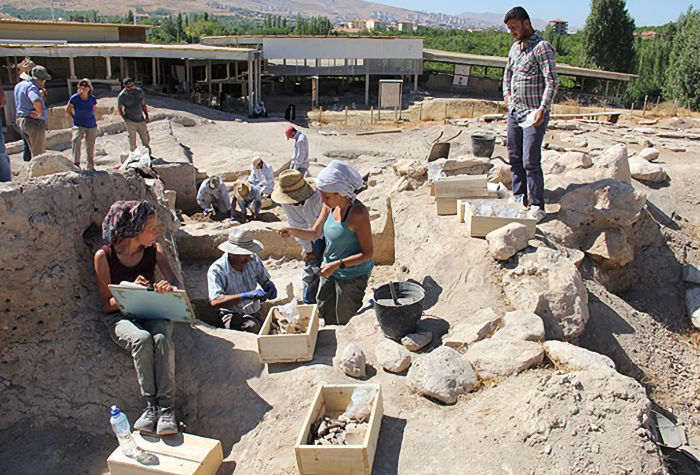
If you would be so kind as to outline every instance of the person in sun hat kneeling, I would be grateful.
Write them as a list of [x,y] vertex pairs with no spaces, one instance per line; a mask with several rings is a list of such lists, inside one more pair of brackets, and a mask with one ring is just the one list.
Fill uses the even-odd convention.
[[210,306],[218,309],[222,327],[229,329],[257,333],[260,329],[262,319],[260,314],[261,302],[277,298],[277,290],[258,255],[263,248],[263,244],[254,239],[252,230],[235,227],[229,231],[228,240],[217,246],[224,254],[210,266],[207,275]]
[[[246,222],[247,218],[247,211],[250,210],[253,219],[257,219],[259,215],[262,204],[262,196],[260,188],[245,181],[239,181],[234,186],[234,196],[232,202],[232,209],[231,220],[234,221]],[[240,214],[237,215],[237,208],[240,208]]]

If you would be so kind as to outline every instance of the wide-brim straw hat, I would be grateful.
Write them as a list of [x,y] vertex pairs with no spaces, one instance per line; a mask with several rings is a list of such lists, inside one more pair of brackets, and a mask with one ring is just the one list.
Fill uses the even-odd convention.
[[282,204],[295,204],[304,201],[312,196],[316,188],[316,184],[305,179],[301,173],[297,170],[289,169],[281,172],[275,184],[275,186],[271,194],[271,198],[275,203]]
[[28,58],[24,58],[22,62],[18,64],[18,68],[19,68],[21,72],[19,77],[24,80],[32,78],[28,73],[36,66],[35,62]]
[[241,182],[237,182],[234,186],[234,192],[237,197],[241,198],[245,198],[249,195],[251,191],[251,187],[248,183],[244,181],[239,181]]
[[229,235],[227,240],[219,245],[218,249],[226,253],[237,255],[251,255],[259,253],[264,247],[262,243],[254,239],[254,233],[250,230],[237,227],[230,230]]

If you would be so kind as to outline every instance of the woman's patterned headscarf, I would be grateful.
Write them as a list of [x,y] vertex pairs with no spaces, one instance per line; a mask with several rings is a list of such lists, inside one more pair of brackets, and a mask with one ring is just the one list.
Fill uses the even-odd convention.
[[155,208],[149,201],[118,201],[112,204],[102,223],[102,236],[105,241],[110,244],[114,244],[122,239],[136,236],[143,230],[146,219],[150,216],[155,213]]

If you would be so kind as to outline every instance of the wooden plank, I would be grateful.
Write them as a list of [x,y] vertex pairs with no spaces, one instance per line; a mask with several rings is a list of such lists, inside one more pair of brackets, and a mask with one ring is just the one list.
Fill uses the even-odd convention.
[[134,439],[140,448],[154,455],[158,460],[158,464],[144,465],[135,460],[124,455],[118,446],[108,459],[108,466],[112,475],[163,474],[188,475],[215,475],[223,460],[222,444],[217,440],[184,433],[162,438],[148,436],[144,437],[134,430]]
[[[346,474],[363,474],[370,475],[379,435],[383,413],[383,406],[381,386],[373,384],[364,385],[329,385],[323,386],[318,390],[313,404],[308,413],[295,447],[298,469],[302,475],[323,474],[337,475]],[[307,444],[309,432],[314,421],[323,415],[322,411],[335,414],[344,411],[351,398],[354,389],[361,386],[377,387],[377,392],[372,402],[372,410],[368,424],[368,429],[362,445],[340,446],[319,446]]]
[[400,133],[402,132],[402,129],[388,129],[372,131],[365,131],[357,132],[356,135],[357,136],[375,135],[379,134]]
[[270,331],[274,306],[270,309],[257,338],[258,354],[263,363],[280,363],[303,362],[312,360],[315,349],[319,325],[318,314],[318,306],[314,305],[299,305],[298,310],[302,316],[309,316],[309,324],[305,333],[301,334],[292,334],[270,335]]

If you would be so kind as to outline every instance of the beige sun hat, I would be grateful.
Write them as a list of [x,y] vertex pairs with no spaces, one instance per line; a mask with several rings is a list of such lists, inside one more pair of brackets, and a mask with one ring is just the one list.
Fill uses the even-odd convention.
[[280,204],[295,204],[305,200],[311,197],[316,189],[316,184],[312,181],[306,180],[298,170],[289,169],[281,172],[275,184],[271,197],[274,202]]
[[25,57],[22,62],[20,62],[17,66],[21,72],[19,76],[21,79],[26,80],[31,78],[29,72],[37,65],[29,57]]
[[239,227],[235,227],[230,230],[227,241],[221,243],[218,247],[218,249],[225,253],[237,255],[253,255],[259,253],[264,247],[260,241],[255,240],[253,231]]
[[251,188],[249,184],[245,181],[239,181],[235,183],[234,188],[234,192],[237,197],[241,198],[245,198],[250,194],[251,190]]

